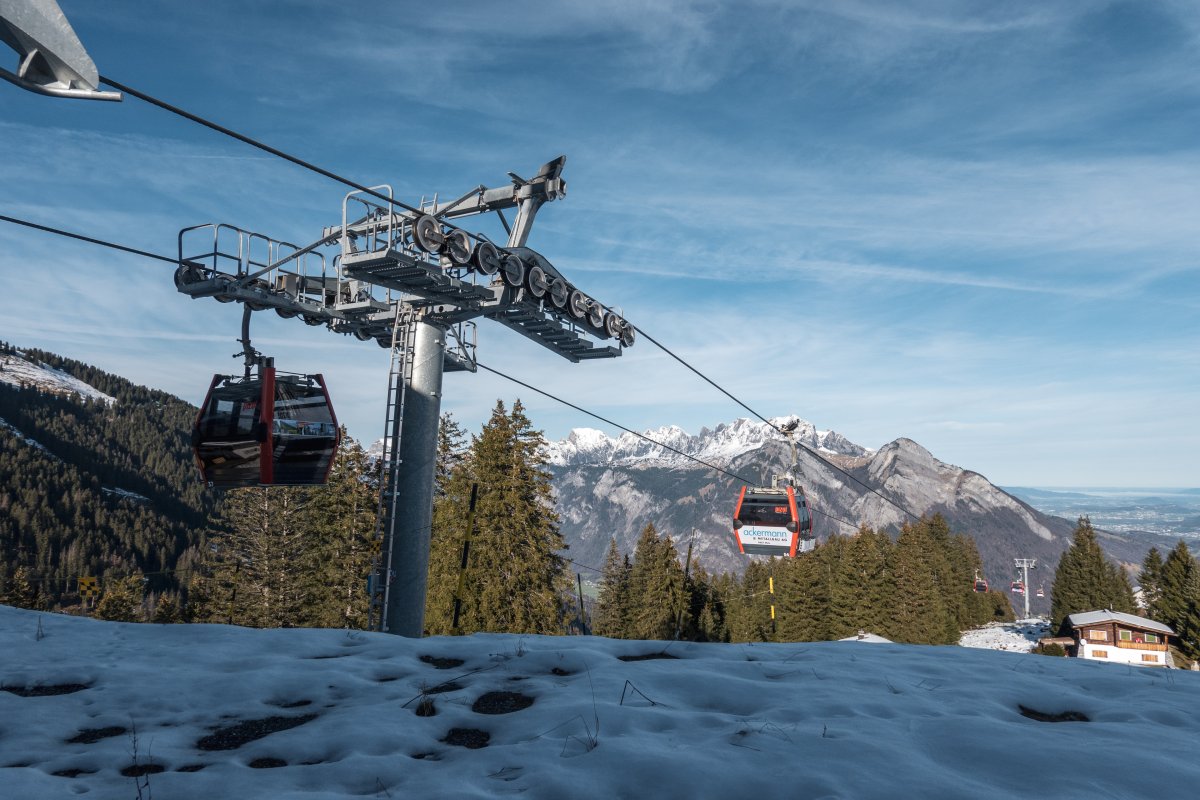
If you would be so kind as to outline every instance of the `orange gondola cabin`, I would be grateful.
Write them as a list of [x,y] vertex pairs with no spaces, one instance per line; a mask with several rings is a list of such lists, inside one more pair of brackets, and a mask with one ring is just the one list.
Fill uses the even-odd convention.
[[812,550],[815,545],[811,510],[803,489],[789,485],[785,487],[767,488],[743,487],[739,496],[733,520],[733,533],[741,553],[755,555],[793,556]]
[[265,366],[253,377],[215,375],[193,429],[192,443],[197,465],[205,482],[212,486],[222,488],[280,485],[317,485],[326,483],[340,440],[340,432],[323,376],[277,373],[273,366]]

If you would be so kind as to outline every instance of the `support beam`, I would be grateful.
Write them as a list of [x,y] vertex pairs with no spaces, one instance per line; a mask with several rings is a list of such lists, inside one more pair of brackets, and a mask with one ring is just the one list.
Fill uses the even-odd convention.
[[419,638],[422,634],[429,559],[434,474],[435,470],[446,335],[445,331],[424,320],[416,322],[411,381],[407,388],[400,439],[398,474],[396,485],[398,495],[394,515],[389,514],[385,531],[391,537],[393,580],[389,588],[383,622],[384,632]]

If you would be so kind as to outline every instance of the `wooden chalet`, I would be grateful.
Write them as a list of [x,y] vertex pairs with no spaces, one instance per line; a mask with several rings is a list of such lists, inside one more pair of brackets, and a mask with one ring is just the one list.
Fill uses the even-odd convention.
[[1146,618],[1107,609],[1068,615],[1060,630],[1058,641],[1071,640],[1067,646],[1068,654],[1074,657],[1142,666],[1172,666],[1168,651],[1169,637],[1176,635],[1169,626]]

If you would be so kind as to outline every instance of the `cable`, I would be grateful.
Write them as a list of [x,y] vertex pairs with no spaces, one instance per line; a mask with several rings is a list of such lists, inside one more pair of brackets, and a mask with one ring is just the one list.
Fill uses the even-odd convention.
[[[309,170],[408,211],[420,214],[421,210],[382,194],[364,185],[355,182],[211,121],[127,86],[105,76],[99,76],[100,81],[120,91],[127,93],[148,103],[295,164]],[[737,404],[765,423],[774,427],[769,420],[702,373],[637,326],[632,326],[638,333]],[[800,443],[799,447],[916,521],[919,516],[822,456],[816,451]],[[476,234],[466,231],[473,238],[479,238]],[[455,228],[452,224],[445,222],[448,227]]]
[[[777,429],[772,422],[716,383],[639,327],[632,326],[637,333],[649,341],[699,377],[725,395],[738,405],[771,427]],[[920,517],[874,488],[862,481],[802,443],[796,442],[798,447],[853,481],[910,517],[915,521],[919,521]]]
[[0,220],[90,243],[174,264],[178,264],[178,259],[164,256],[111,242],[66,231],[3,215],[0,215]]
[[[477,362],[478,367],[490,372],[607,424],[620,429],[654,445],[666,449],[717,472],[733,478],[746,485],[754,485],[754,481],[655,440],[640,433],[504,373]],[[6,216],[0,215],[1,220],[119,250],[174,264],[179,263],[175,259],[106,241],[84,236],[67,231]],[[857,530],[859,526],[814,507],[813,512]],[[639,329],[640,333],[699,375],[697,371]],[[738,400],[713,383],[719,389],[740,404]],[[598,572],[593,566],[577,564]],[[836,469],[846,474],[843,470],[831,464]],[[707,382],[713,382],[701,375]]]
[[[672,446],[655,440],[647,436],[572,403],[566,400],[476,361],[476,366],[519,385],[603,422],[618,428],[654,445],[673,452],[717,472],[733,478],[746,485],[755,485],[754,481],[749,480],[744,477],[680,450]],[[821,510],[813,508],[811,511],[843,524],[854,530],[858,530],[859,526]]]
[[644,435],[547,392],[476,361],[476,366],[519,385],[603,422],[618,428],[652,444],[674,452],[713,470],[733,478],[745,484],[752,485],[755,483],[737,474],[693,456],[664,443],[658,442]]
[[[388,203],[392,207],[396,207],[422,215],[424,211],[388,196],[362,184],[356,182],[214,122],[132,88],[105,76],[99,76],[100,81],[118,90],[129,94],[150,104],[256,148]],[[457,230],[461,229],[442,219],[442,225]],[[480,239],[478,235],[468,231],[464,231],[474,239]]]

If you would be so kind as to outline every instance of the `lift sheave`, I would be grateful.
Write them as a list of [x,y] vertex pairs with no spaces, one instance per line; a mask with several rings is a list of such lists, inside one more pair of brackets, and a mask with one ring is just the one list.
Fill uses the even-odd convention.
[[323,376],[279,373],[270,365],[261,367],[253,377],[215,375],[193,429],[193,451],[203,480],[214,487],[225,488],[279,485],[317,485],[326,483],[340,440],[340,433]]

